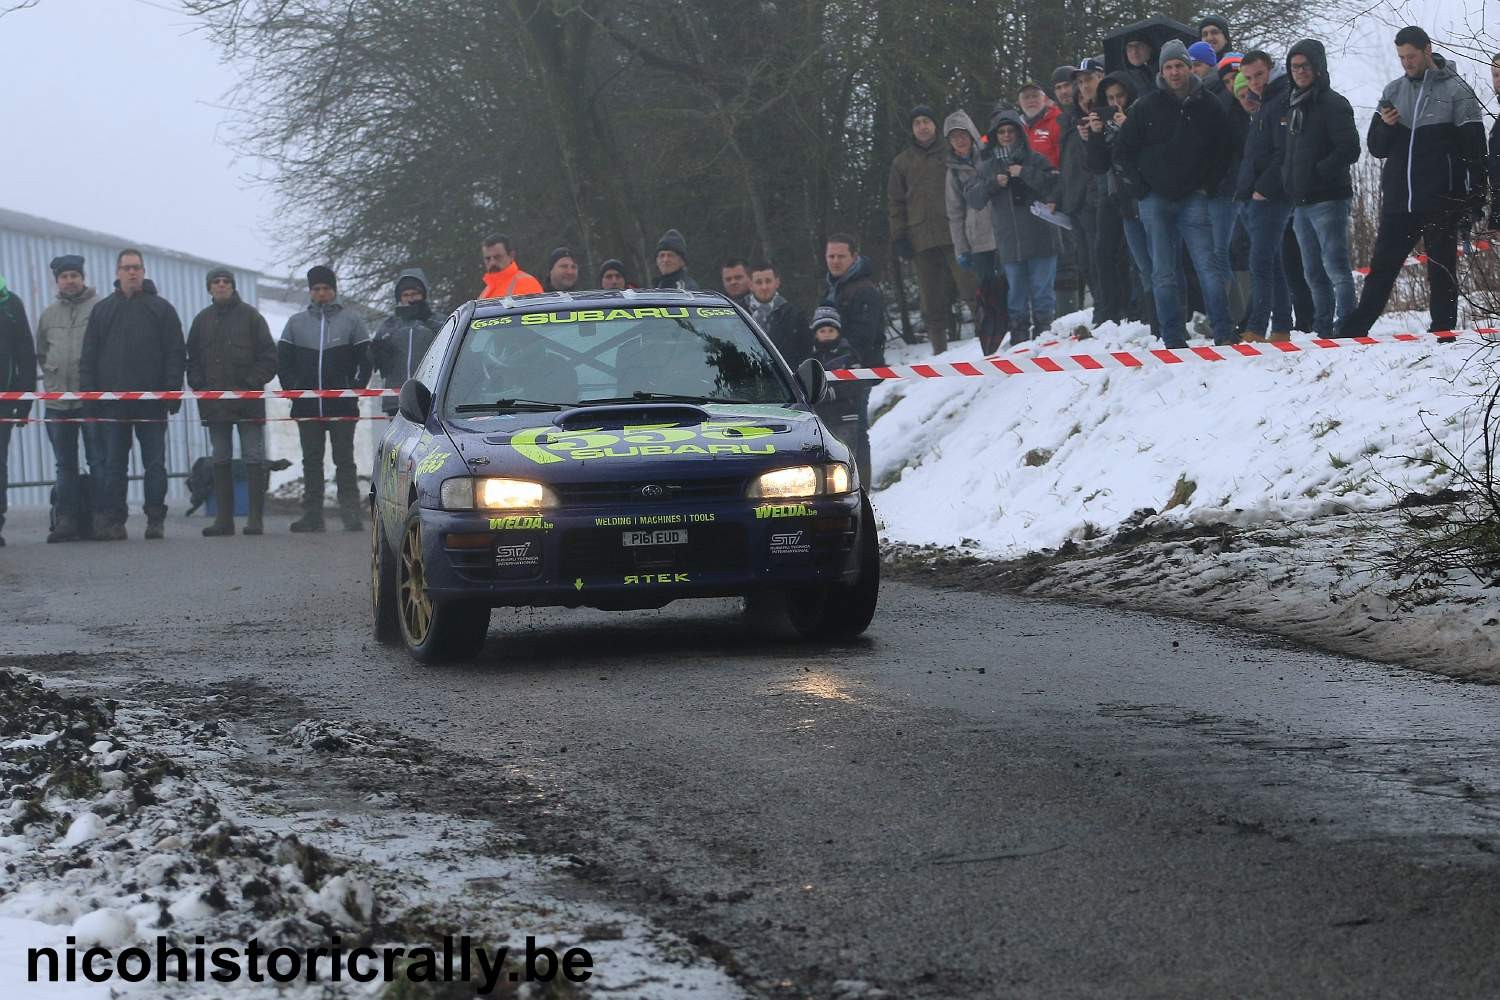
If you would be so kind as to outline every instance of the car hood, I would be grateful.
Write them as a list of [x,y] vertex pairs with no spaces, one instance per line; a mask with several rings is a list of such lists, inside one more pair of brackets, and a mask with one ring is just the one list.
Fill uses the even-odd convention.
[[616,406],[581,407],[560,412],[532,413],[447,420],[444,428],[474,475],[511,476],[565,484],[641,478],[646,468],[650,477],[702,478],[752,474],[762,469],[827,460],[829,447],[817,418],[810,412],[781,405],[641,403]]

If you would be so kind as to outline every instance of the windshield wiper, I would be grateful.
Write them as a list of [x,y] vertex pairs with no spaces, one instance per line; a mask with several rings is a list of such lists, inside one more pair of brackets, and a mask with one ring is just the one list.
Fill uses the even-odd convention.
[[558,411],[573,405],[553,402],[515,398],[498,400],[490,403],[482,403],[462,404],[455,407],[455,412],[462,413],[491,411],[500,412],[539,412]]
[[583,406],[622,404],[645,401],[652,402],[713,403],[753,405],[752,401],[740,399],[708,396],[637,391],[628,396],[582,400],[576,405]]

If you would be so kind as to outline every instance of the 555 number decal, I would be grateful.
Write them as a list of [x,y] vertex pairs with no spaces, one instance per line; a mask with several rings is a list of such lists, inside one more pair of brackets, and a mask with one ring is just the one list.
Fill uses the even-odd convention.
[[659,456],[730,454],[735,455],[767,455],[776,453],[774,444],[766,439],[774,434],[772,428],[729,421],[719,421],[684,427],[676,424],[654,424],[628,425],[617,430],[596,429],[560,430],[544,427],[529,428],[514,435],[509,443],[526,458],[541,466],[571,459],[590,460]]

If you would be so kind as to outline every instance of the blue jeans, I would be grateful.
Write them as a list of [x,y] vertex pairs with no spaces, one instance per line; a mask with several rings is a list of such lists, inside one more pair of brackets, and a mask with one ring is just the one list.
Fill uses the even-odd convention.
[[1252,284],[1251,304],[1245,326],[1249,332],[1264,336],[1269,321],[1271,331],[1291,331],[1293,321],[1291,295],[1283,266],[1282,253],[1283,239],[1292,207],[1289,202],[1277,200],[1251,200],[1244,203],[1244,223],[1251,242],[1250,265]]
[[1349,253],[1349,224],[1352,199],[1338,199],[1294,208],[1293,226],[1302,255],[1303,272],[1312,294],[1315,310],[1314,332],[1320,337],[1329,337],[1354,309],[1356,302],[1355,285]]
[[[80,474],[80,439],[93,486],[92,507],[97,506],[98,490],[104,473],[105,455],[99,424],[48,422],[45,426],[55,457],[56,508],[59,513],[77,517],[82,509]],[[48,409],[47,417],[74,418],[82,414],[81,409],[63,410]]]
[[1240,204],[1229,197],[1216,197],[1208,199],[1213,234],[1214,250],[1214,264],[1216,271],[1222,275],[1226,295],[1227,297],[1232,279],[1231,249],[1235,223],[1240,217]]
[[1228,275],[1221,267],[1214,248],[1213,226],[1209,198],[1200,191],[1176,201],[1152,194],[1140,201],[1140,216],[1148,237],[1153,270],[1152,283],[1161,335],[1168,348],[1186,347],[1186,331],[1180,297],[1177,265],[1180,248],[1185,244],[1199,279],[1216,343],[1232,343],[1235,339],[1227,298]]
[[1024,329],[1033,316],[1039,327],[1056,317],[1056,303],[1055,282],[1058,258],[1054,255],[1003,264],[1007,282],[1007,306],[1013,330]]
[[127,518],[128,467],[133,438],[139,444],[144,482],[144,509],[148,516],[164,516],[166,509],[165,502],[168,482],[166,468],[166,420],[111,423],[101,424],[105,447],[105,482],[99,494],[104,518],[123,524]]

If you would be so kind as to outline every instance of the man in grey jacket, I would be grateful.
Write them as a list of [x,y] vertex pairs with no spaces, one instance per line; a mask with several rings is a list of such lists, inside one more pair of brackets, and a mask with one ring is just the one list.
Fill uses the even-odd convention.
[[[278,346],[278,375],[284,389],[332,389],[365,388],[372,374],[368,331],[358,315],[337,302],[336,276],[330,268],[321,265],[310,268],[307,277],[311,302],[306,310],[288,319]],[[293,532],[323,532],[325,433],[331,444],[340,513],[346,530],[356,531],[364,529],[353,446],[359,399],[295,399],[291,415],[297,419],[303,455],[304,515],[290,526]]]
[[950,232],[958,266],[976,277],[977,287],[971,306],[977,335],[986,354],[992,353],[1009,327],[1005,305],[1005,285],[996,256],[995,232],[989,207],[971,208],[966,201],[965,188],[977,173],[984,156],[980,135],[970,116],[960,109],[948,115],[944,122],[944,134],[949,152],[945,203]]
[[[75,401],[50,401],[45,406],[46,428],[55,458],[55,515],[52,529],[47,538],[49,544],[92,538],[93,489],[103,478],[104,448],[95,422],[74,422],[82,415],[82,404]],[[37,327],[37,353],[46,391],[75,392],[80,389],[80,366],[85,332],[98,295],[86,284],[83,256],[74,254],[58,256],[50,262],[58,297],[40,316]],[[86,482],[80,474],[80,440],[90,476]]]

